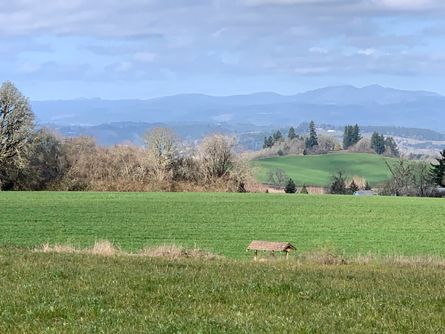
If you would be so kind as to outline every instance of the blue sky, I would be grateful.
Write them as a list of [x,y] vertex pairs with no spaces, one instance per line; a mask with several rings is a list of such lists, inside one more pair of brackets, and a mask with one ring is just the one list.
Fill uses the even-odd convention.
[[40,2],[33,0],[13,0],[0,6],[0,81],[11,80],[28,96],[33,100],[101,97],[109,99],[134,98],[145,98],[182,93],[203,93],[215,95],[241,94],[260,91],[272,91],[284,94],[291,94],[323,86],[349,84],[360,86],[375,84],[403,89],[429,90],[445,94],[445,2],[441,0],[178,0],[57,0]]

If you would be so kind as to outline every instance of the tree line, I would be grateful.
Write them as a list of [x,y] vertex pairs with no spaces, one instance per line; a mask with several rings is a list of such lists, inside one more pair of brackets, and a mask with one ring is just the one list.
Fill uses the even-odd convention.
[[11,82],[4,82],[0,88],[0,189],[5,190],[56,190],[79,191],[87,190],[102,191],[174,191],[179,190],[192,191],[196,190],[231,191],[244,192],[253,181],[249,163],[234,151],[235,139],[220,135],[214,135],[204,138],[196,148],[183,147],[175,134],[170,129],[164,128],[153,129],[144,136],[145,147],[122,145],[110,147],[100,147],[90,137],[63,138],[45,129],[36,129],[33,113],[28,100]]
[[342,147],[335,137],[327,135],[319,135],[314,121],[310,121],[306,134],[298,135],[294,127],[289,128],[286,138],[279,129],[268,136],[264,137],[263,150],[262,155],[270,155],[305,154],[322,154],[343,149],[354,152],[373,153],[389,156],[396,157],[400,155],[398,147],[393,137],[389,136],[385,137],[381,134],[374,132],[370,139],[362,136],[360,128],[358,124],[345,126],[344,129]]

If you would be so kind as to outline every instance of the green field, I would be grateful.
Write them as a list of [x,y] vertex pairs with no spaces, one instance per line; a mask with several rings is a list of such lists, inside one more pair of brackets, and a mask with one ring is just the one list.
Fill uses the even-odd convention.
[[0,333],[441,333],[445,327],[445,276],[441,267],[386,266],[378,264],[330,266],[298,264],[292,261],[285,263],[257,263],[229,260],[202,261],[190,260],[172,261],[124,256],[103,257],[99,256],[38,253],[0,248]]
[[290,156],[267,158],[254,161],[253,165],[257,168],[257,178],[262,182],[268,183],[267,174],[269,170],[282,169],[299,185],[303,184],[317,186],[326,186],[330,184],[333,175],[340,170],[350,177],[355,176],[359,176],[364,178],[372,185],[378,184],[388,179],[390,174],[384,160],[394,163],[395,159],[382,157],[374,154],[358,153],[330,153],[332,154],[300,156]]
[[212,252],[234,258],[244,258],[248,256],[245,249],[250,241],[256,239],[287,241],[294,243],[300,252],[330,247],[351,255],[370,252],[377,255],[436,255],[445,256],[445,203],[444,199],[337,196],[318,196],[263,194],[193,193],[72,193],[42,192],[38,193],[2,192],[0,196],[0,246],[34,247],[47,243],[59,243],[82,247],[90,246],[97,240],[106,239],[126,250],[138,250],[148,245],[175,244],[191,247],[196,246]]

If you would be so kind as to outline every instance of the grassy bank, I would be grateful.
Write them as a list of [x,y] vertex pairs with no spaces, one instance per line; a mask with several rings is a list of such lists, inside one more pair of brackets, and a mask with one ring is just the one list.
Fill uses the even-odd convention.
[[444,217],[445,201],[441,199],[403,198],[360,198],[349,196],[320,196],[253,194],[168,193],[9,193],[0,193],[0,245],[33,247],[48,243],[70,244],[77,247],[92,246],[95,241],[105,239],[126,250],[134,250],[153,245],[174,244],[190,247],[197,247],[233,258],[249,257],[245,250],[250,241],[258,239],[294,242],[299,252],[329,247],[352,255],[371,253],[379,255],[436,255],[445,256],[445,222]]
[[325,333],[381,333],[385,332],[416,333],[441,332],[445,325],[445,297],[443,269],[434,267],[389,266],[381,264],[328,266],[313,264],[298,264],[293,261],[273,263],[257,263],[229,260],[188,260],[172,261],[139,257],[41,253],[2,247],[0,251],[0,333],[95,333],[99,332],[116,333],[256,333],[260,332]]

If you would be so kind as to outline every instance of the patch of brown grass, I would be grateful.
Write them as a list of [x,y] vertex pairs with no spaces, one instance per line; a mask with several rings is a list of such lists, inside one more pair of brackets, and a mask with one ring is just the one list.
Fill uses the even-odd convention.
[[137,253],[124,252],[107,240],[101,240],[103,241],[98,241],[90,248],[77,248],[67,245],[57,244],[53,246],[47,243],[38,248],[35,249],[36,252],[51,253],[78,254],[87,254],[99,256],[114,256],[118,255],[125,256],[139,256],[157,258],[175,259],[190,258],[195,258],[207,260],[214,259],[223,258],[223,257],[200,249],[195,247],[196,248],[189,249],[175,245],[166,245],[155,247],[147,247]]
[[87,250],[88,253],[95,255],[108,256],[112,256],[120,254],[121,253],[123,253],[109,241],[105,240],[101,240],[103,241],[97,241],[91,249]]
[[143,249],[138,255],[148,257],[166,258],[170,259],[191,258],[208,259],[212,259],[221,258],[221,256],[216,255],[212,253],[202,250],[198,248],[188,249],[174,245],[162,245],[164,246],[152,247],[148,247]]
[[324,265],[343,265],[348,263],[345,256],[335,250],[327,248],[322,249],[318,250],[301,254],[298,258],[301,262],[306,262],[319,264]]
[[431,267],[445,268],[445,259],[438,256],[413,256],[393,255],[381,256],[370,254],[365,255],[359,255],[352,257],[348,257],[346,262],[349,264],[358,264],[362,265],[377,264],[381,264],[389,266],[398,267],[408,267],[412,268]]
[[63,245],[57,244],[53,246],[49,245],[51,244],[45,243],[47,244],[42,245],[42,247],[38,249],[35,250],[37,251],[47,253],[77,253],[78,251],[77,249],[71,246],[67,245]]

